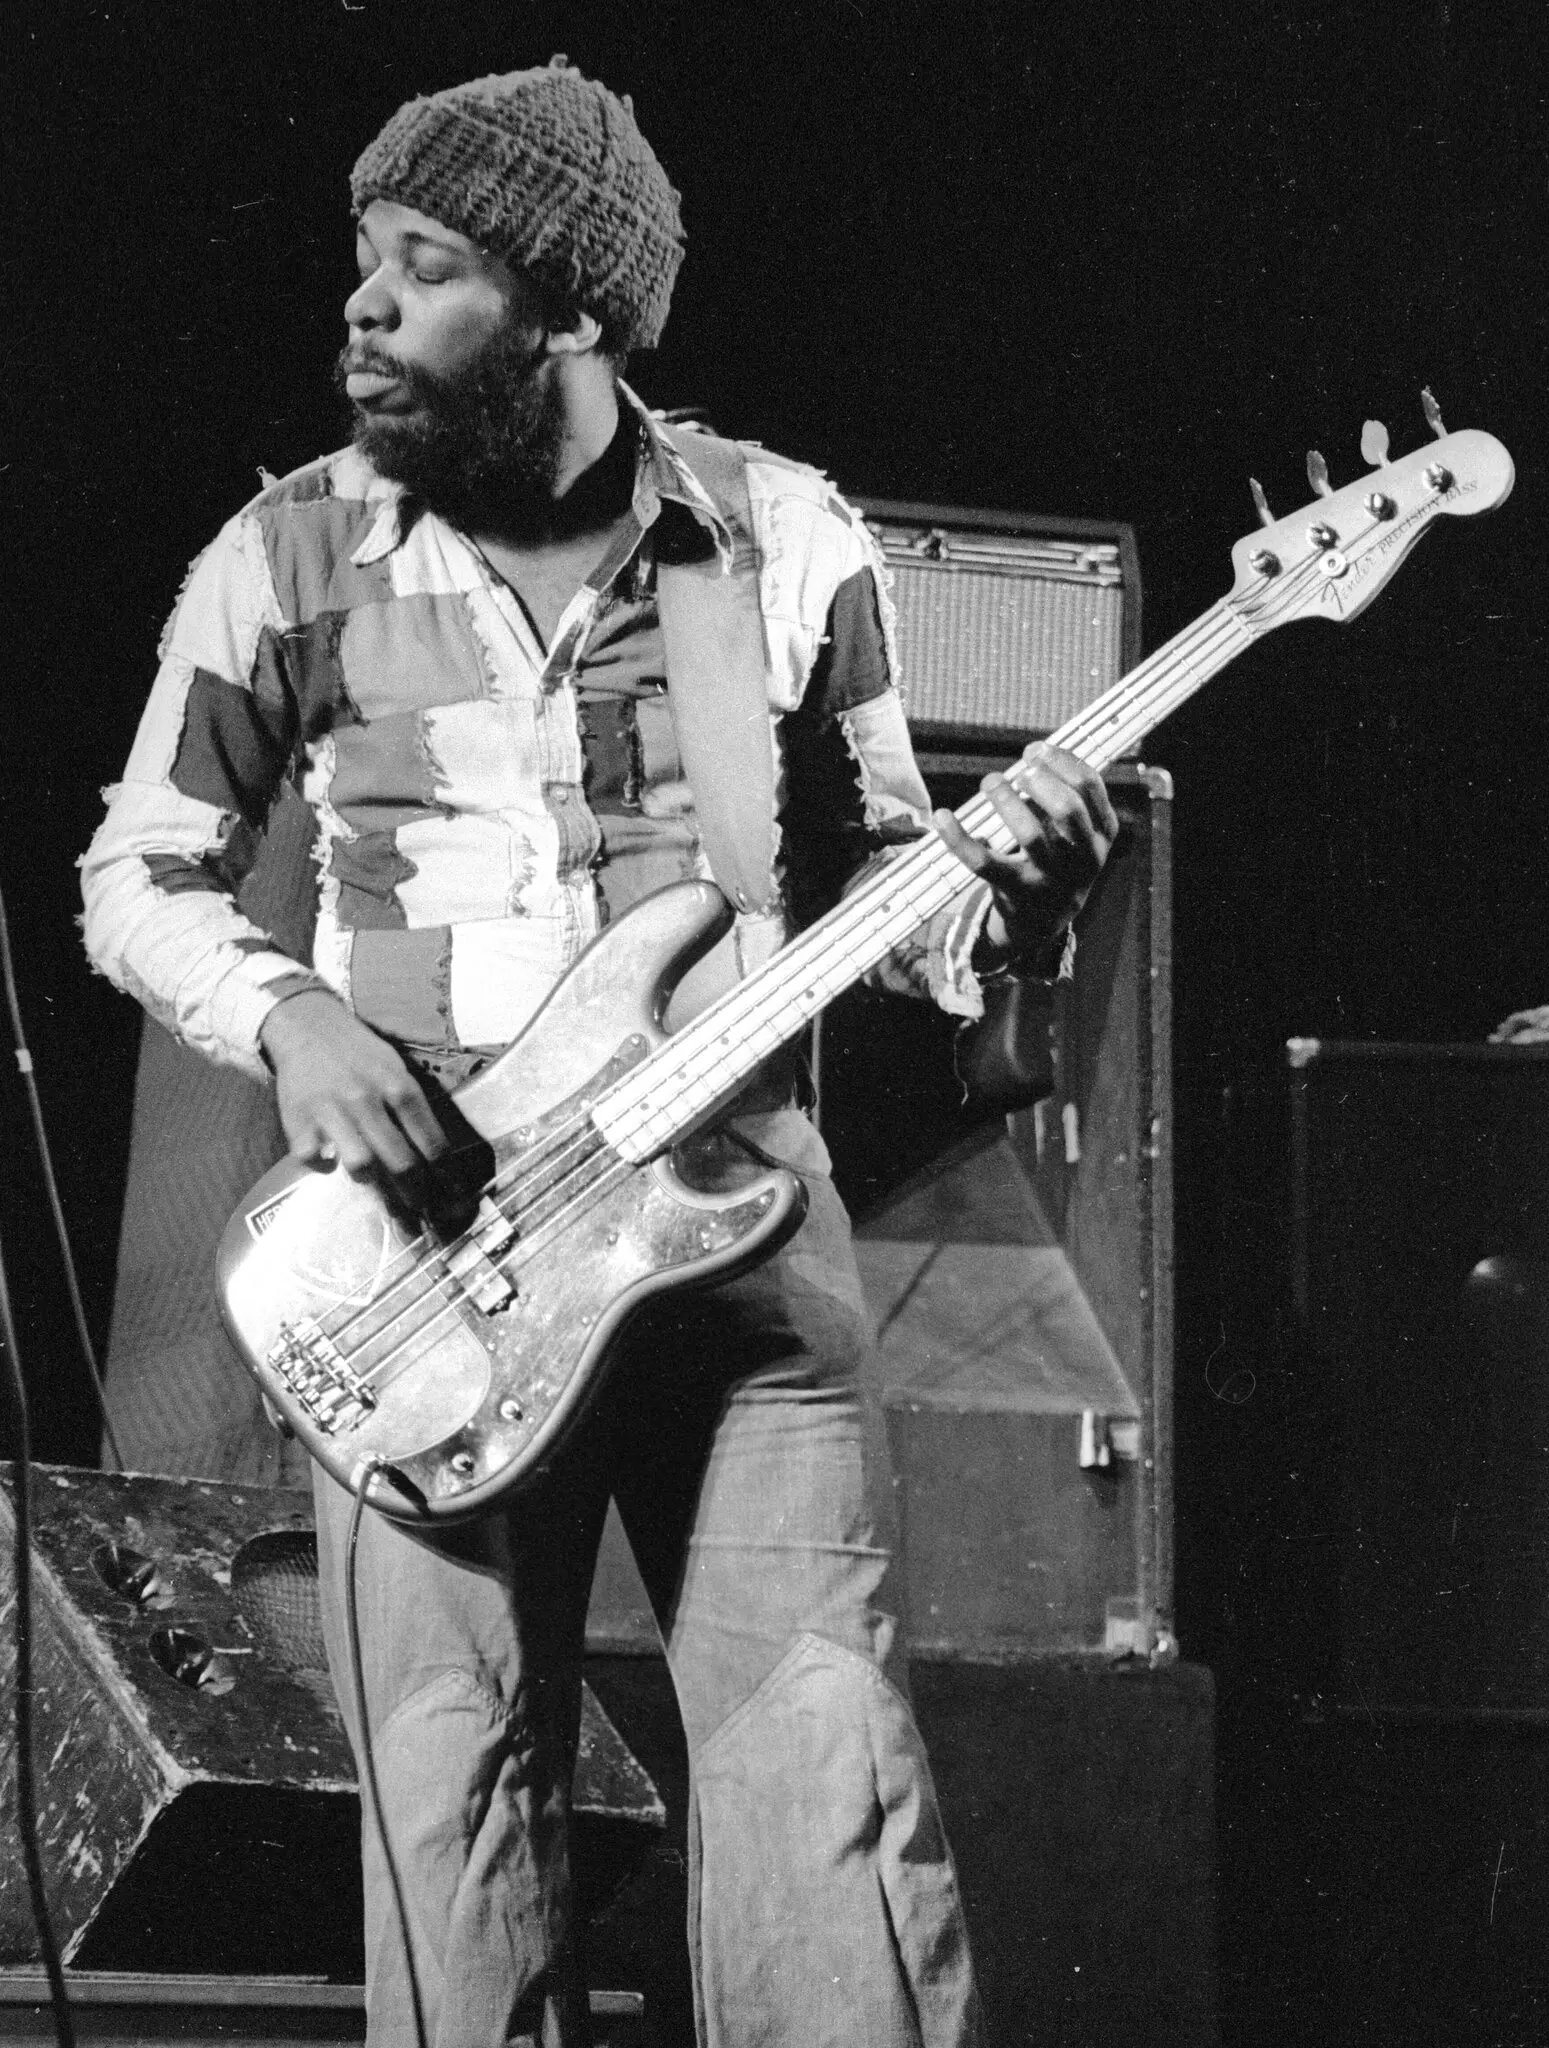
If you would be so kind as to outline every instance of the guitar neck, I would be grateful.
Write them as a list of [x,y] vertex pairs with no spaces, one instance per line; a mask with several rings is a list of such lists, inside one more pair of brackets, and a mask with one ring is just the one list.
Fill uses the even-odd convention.
[[[850,895],[786,946],[766,966],[720,998],[593,1104],[593,1117],[615,1151],[637,1163],[655,1155],[731,1099],[762,1061],[798,1035],[833,999],[878,964],[903,940],[974,886],[966,871],[936,835],[930,834],[872,872]],[[1221,670],[1258,635],[1231,600],[1224,598],[1051,735],[1050,744],[1071,751],[1101,771],[1131,750],[1144,735]],[[1015,842],[988,798],[978,793],[955,812],[966,831],[1003,852]],[[1007,779],[1018,784],[1020,763],[1010,765]]]

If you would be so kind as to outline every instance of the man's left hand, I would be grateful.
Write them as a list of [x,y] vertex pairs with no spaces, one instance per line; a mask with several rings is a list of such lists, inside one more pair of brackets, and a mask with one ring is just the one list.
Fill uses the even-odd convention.
[[1000,853],[968,834],[949,810],[937,811],[932,819],[944,843],[974,873],[990,884],[994,904],[985,928],[988,940],[1016,963],[1035,963],[1073,918],[1099,874],[1118,833],[1118,822],[1100,774],[1077,756],[1040,742],[1027,749],[1019,772],[1020,792],[1003,773],[992,772],[980,786],[1014,838],[1017,852]]

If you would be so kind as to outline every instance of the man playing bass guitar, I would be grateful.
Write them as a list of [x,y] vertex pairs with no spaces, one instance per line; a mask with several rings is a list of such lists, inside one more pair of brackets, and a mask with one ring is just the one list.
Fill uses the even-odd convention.
[[[670,880],[713,878],[733,905],[731,930],[677,988],[674,1020],[759,968],[868,861],[933,828],[962,862],[965,893],[890,954],[881,978],[972,1020],[985,974],[1050,975],[1117,827],[1100,778],[1070,754],[1035,749],[1020,796],[997,777],[986,786],[1016,850],[999,854],[929,806],[901,713],[881,563],[863,524],[815,471],[648,414],[619,373],[660,335],[684,245],[677,197],[624,102],[559,61],[409,102],[358,159],[351,179],[359,268],[338,375],[356,411],[353,444],[266,488],[217,535],[179,597],[133,754],[83,866],[90,956],[187,1045],[274,1085],[286,1137],[301,1161],[413,1191],[448,1144],[439,1103],[512,1044],[602,927]],[[679,1149],[686,1176],[721,1188],[782,1161],[806,1181],[806,1217],[783,1249],[715,1288],[657,1295],[624,1328],[593,1410],[542,1474],[480,1520],[423,1532],[368,1513],[356,1556],[368,1725],[405,1924],[374,1825],[365,1836],[369,2040],[462,2047],[585,2041],[566,1837],[587,1594],[608,1497],[615,1496],[664,1634],[692,1758],[691,1944],[701,2042],[946,2048],[977,2039],[976,1997],[954,1875],[912,1716],[891,1592],[885,1440],[859,1382],[870,1335],[844,1216],[786,1056],[775,1058],[716,1126]],[[271,804],[287,788],[312,810],[316,921],[310,957],[296,960],[234,904]],[[358,1751],[361,1737],[344,1631],[348,1490],[320,1471],[315,1479],[325,1621],[337,1687]]]

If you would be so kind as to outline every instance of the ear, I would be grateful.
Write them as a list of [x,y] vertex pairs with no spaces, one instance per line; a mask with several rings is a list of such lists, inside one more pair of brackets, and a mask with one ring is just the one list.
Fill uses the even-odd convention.
[[596,318],[588,313],[577,312],[572,325],[566,328],[551,329],[546,336],[545,345],[550,354],[586,355],[599,349],[602,338],[602,330]]

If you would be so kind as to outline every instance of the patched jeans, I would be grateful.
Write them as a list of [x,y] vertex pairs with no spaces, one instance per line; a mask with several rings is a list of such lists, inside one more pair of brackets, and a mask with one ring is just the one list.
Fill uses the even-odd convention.
[[[762,1148],[801,1163],[811,1200],[804,1226],[776,1258],[717,1289],[659,1297],[624,1332],[597,1407],[560,1461],[496,1517],[425,1540],[368,1511],[358,1540],[357,1585],[369,1723],[387,1830],[404,1890],[428,2040],[435,2048],[572,2047],[590,2038],[572,1944],[567,1818],[578,1732],[585,1611],[607,1500],[613,1494],[658,1617],[686,1731],[691,1769],[689,1938],[700,2048],[961,2048],[978,2040],[977,2003],[954,1871],[906,1690],[902,1641],[890,1598],[890,1491],[881,1421],[859,1384],[870,1336],[842,1204],[814,1161],[811,1130],[789,1111],[756,1120]],[[414,2048],[415,2025],[396,1906],[369,1809],[363,1839],[371,2048]],[[325,1623],[337,1689],[359,1746],[343,1614],[349,1494],[319,1476],[317,1502]],[[723,1139],[707,1145],[697,1178],[734,1180],[747,1159]]]

